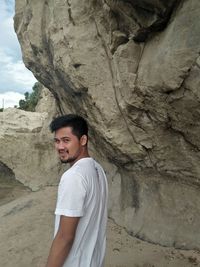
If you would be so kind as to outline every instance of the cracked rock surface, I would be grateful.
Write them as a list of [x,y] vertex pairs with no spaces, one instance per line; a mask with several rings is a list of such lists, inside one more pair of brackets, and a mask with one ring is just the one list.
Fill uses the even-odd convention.
[[200,164],[200,86],[200,19],[200,0],[145,0],[139,1],[99,0],[67,1],[63,0],[37,1],[16,0],[15,29],[21,45],[25,64],[34,73],[35,77],[52,92],[57,102],[60,113],[75,112],[87,117],[90,126],[92,143],[107,171],[109,179],[110,195],[109,214],[118,224],[124,226],[131,234],[154,243],[181,248],[200,248]]

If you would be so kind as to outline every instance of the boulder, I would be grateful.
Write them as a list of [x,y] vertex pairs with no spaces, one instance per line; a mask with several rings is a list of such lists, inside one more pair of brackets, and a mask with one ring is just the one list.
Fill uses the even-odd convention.
[[[9,108],[0,113],[0,148],[1,146],[0,156],[1,176],[5,175],[4,181],[8,183],[10,179],[21,182],[24,186],[29,187],[32,191],[36,191],[41,187],[48,185],[57,184],[59,179],[58,173],[61,173],[63,168],[60,163],[58,158],[54,150],[53,140],[53,136],[48,128],[52,113],[42,112],[29,112],[14,108]],[[1,177],[1,182],[3,181],[3,177]],[[11,175],[8,175],[10,171]]]
[[[200,248],[200,193],[200,141],[199,134],[200,109],[199,100],[200,66],[199,51],[200,37],[199,30],[200,0],[185,1],[181,0],[161,1],[117,1],[110,0],[104,1],[61,1],[32,1],[16,0],[15,29],[22,48],[24,62],[38,80],[48,88],[54,96],[60,113],[74,112],[84,116],[89,123],[94,153],[104,166],[108,174],[110,193],[109,215],[118,223],[127,229],[131,234],[154,243],[181,248]],[[32,172],[46,160],[50,155],[45,146],[40,146],[40,160],[36,160]],[[35,176],[39,183],[46,178],[37,171]],[[26,156],[17,164],[24,164],[32,159]],[[13,150],[10,156],[13,160]]]

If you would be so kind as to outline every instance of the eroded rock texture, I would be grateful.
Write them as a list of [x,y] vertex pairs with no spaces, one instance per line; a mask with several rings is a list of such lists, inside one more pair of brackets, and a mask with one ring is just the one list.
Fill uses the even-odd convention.
[[43,111],[39,102],[37,109],[44,112],[29,112],[13,108],[6,109],[0,113],[0,186],[6,188],[12,183],[16,185],[18,180],[22,184],[29,187],[33,192],[46,185],[55,185],[58,181],[58,173],[62,171],[62,167],[57,156],[54,152],[53,136],[48,128],[51,118],[55,112],[55,105],[53,101],[48,101],[50,97],[45,97],[45,88],[43,91],[43,102],[49,109],[49,113],[45,112],[45,105]]
[[129,232],[143,239],[169,246],[188,248],[200,248],[200,166],[200,139],[199,135],[200,125],[200,54],[200,0],[145,0],[141,1],[135,0],[124,1],[114,0],[72,0],[38,0],[32,1],[16,0],[15,29],[22,47],[24,62],[38,80],[51,90],[55,97],[61,113],[76,112],[86,117],[90,125],[92,142],[105,164],[109,176],[110,192],[110,215],[119,224],[125,226]]

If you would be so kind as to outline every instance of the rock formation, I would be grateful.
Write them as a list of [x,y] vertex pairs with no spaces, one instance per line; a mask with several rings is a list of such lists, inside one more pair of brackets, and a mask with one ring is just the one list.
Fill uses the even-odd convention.
[[[46,100],[51,97],[46,96],[46,99],[43,95],[43,101],[49,108],[50,113],[44,112],[46,107],[43,107],[43,112],[29,112],[13,108],[9,108],[0,113],[0,149],[1,147],[0,156],[1,181],[2,183],[5,175],[5,182],[16,180],[20,182],[34,191],[45,185],[57,184],[58,180],[58,173],[62,171],[62,167],[54,151],[53,140],[53,136],[48,129],[48,125],[55,111],[54,100],[48,101]],[[36,109],[41,109],[40,104]],[[52,110],[50,110],[51,106]]]
[[[75,112],[86,117],[90,125],[91,139],[94,149],[103,163],[108,173],[110,190],[110,201],[109,214],[119,224],[125,227],[132,234],[142,239],[168,246],[174,246],[180,248],[200,248],[200,169],[199,165],[200,159],[200,104],[200,59],[199,55],[200,49],[200,0],[141,0],[120,1],[116,0],[72,0],[32,1],[16,0],[15,29],[21,45],[25,64],[34,73],[35,77],[52,92],[56,100],[60,113]],[[28,140],[24,140],[23,144],[28,146]],[[40,181],[40,172],[36,175]],[[35,140],[35,133],[31,134]]]

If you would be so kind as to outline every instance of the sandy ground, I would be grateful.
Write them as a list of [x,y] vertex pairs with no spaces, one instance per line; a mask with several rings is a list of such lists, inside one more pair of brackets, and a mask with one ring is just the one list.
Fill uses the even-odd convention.
[[121,227],[117,225],[111,220],[109,220],[108,229],[108,233],[106,263],[106,267],[185,267],[200,266],[200,252],[194,251],[187,251],[179,250],[172,248],[168,248],[157,245],[151,244],[128,235],[126,231]]
[[30,193],[30,189],[29,191],[26,187],[19,186],[15,186],[14,188],[10,186],[0,186],[0,206],[5,204],[22,196],[22,195],[26,195],[26,194]]
[[[48,187],[38,192],[32,192],[30,193],[24,192],[22,197],[18,197],[19,191],[16,199],[11,198],[9,203],[0,206],[0,267],[44,267],[52,240],[54,217],[53,213],[54,209],[57,187]],[[107,241],[106,262],[105,267],[189,267],[200,266],[200,252],[196,251],[185,251],[172,248],[168,248],[148,243],[131,236],[121,227],[117,225],[110,219],[108,221]],[[7,196],[7,201],[10,199]]]

